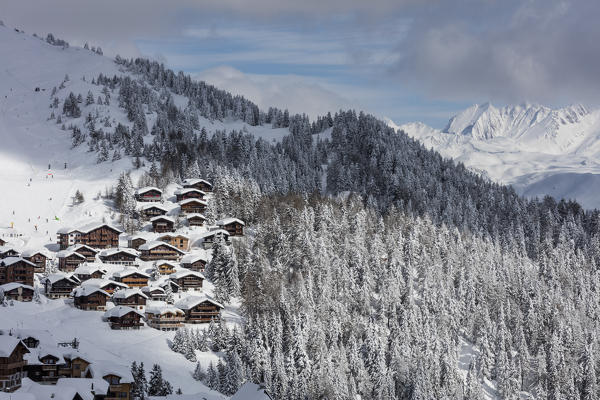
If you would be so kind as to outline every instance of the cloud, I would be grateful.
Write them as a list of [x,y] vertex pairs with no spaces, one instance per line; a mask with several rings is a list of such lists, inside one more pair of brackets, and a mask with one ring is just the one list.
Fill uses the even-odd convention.
[[262,75],[246,74],[234,68],[227,66],[221,66],[197,73],[195,78],[236,94],[240,94],[255,102],[263,109],[273,106],[289,109],[293,113],[305,113],[312,118],[330,111],[334,113],[341,108],[357,107],[356,103],[337,94],[338,91],[328,88],[326,84],[315,79],[291,75]]

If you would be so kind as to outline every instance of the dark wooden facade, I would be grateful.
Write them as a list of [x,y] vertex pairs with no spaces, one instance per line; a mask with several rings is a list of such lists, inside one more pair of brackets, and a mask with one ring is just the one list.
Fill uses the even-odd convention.
[[162,260],[179,260],[183,253],[182,251],[176,248],[165,243],[158,244],[154,244],[150,247],[148,243],[140,248],[141,254],[141,259],[145,261]]
[[35,264],[32,263],[24,259],[17,257],[11,257],[0,260],[0,284],[3,284],[13,282],[21,283],[26,285],[33,286]]
[[132,308],[137,309],[141,308],[146,305],[147,301],[147,296],[137,291],[130,294],[126,294],[125,296],[121,295],[122,292],[128,292],[126,290],[120,291],[115,293],[112,300],[115,305],[127,306]]
[[204,180],[200,179],[186,179],[188,180],[184,181],[183,187],[186,188],[194,188],[200,190],[204,192],[212,192],[213,188],[212,184]]
[[172,219],[162,216],[153,218],[151,221],[152,225],[152,231],[159,233],[171,232],[175,231],[174,222]]
[[46,296],[53,299],[60,298],[69,298],[72,292],[79,284],[76,280],[67,276],[61,278],[57,278],[49,277],[42,281],[44,285],[45,293]]
[[206,220],[206,218],[200,214],[191,214],[186,217],[189,226],[204,226],[204,224]]
[[108,293],[102,290],[96,290],[89,293],[77,293],[74,297],[74,306],[82,310],[104,310],[106,307],[106,302],[109,296]]
[[[221,314],[222,306],[215,302],[208,299],[200,301],[195,304],[190,305],[181,307],[185,314],[185,321],[188,323],[208,323],[212,321],[218,322],[221,318]],[[175,305],[179,307],[177,302]]]
[[182,259],[181,264],[182,267],[190,270],[203,273],[205,270],[207,261],[199,257],[191,257],[187,256]]
[[218,225],[220,229],[224,229],[228,232],[230,236],[244,236],[244,224],[241,223],[237,221],[232,221],[222,225]]
[[207,206],[206,202],[196,199],[189,199],[181,202],[180,205],[181,211],[186,214],[195,213],[202,213],[206,210]]
[[24,256],[23,258],[35,264],[34,272],[37,273],[42,273],[44,272],[46,268],[47,256],[41,252],[37,252],[30,255]]
[[17,257],[20,255],[15,249],[11,248],[0,248],[0,259],[2,259],[10,257]]
[[130,287],[142,287],[147,286],[149,278],[148,274],[145,274],[140,271],[135,271],[122,276],[116,275],[113,277],[115,281],[125,284]]
[[66,366],[64,360],[56,355],[50,354],[45,354],[40,356],[37,363],[30,363],[25,367],[28,378],[34,381],[49,384],[55,384],[61,375],[61,370],[64,371]]
[[19,340],[7,335],[3,335],[4,337],[0,336],[0,341],[2,341],[2,348],[9,349],[10,353],[8,356],[0,356],[0,391],[8,392],[12,392],[21,387],[22,379],[24,376],[24,369],[28,362],[24,358],[24,354],[29,353],[29,351],[25,345]]
[[146,322],[149,327],[164,331],[170,331],[179,329],[183,326],[185,319],[185,313],[181,310],[172,306],[167,306],[165,307],[152,307],[146,308],[145,314],[146,316]]
[[199,273],[192,271],[187,272],[185,271],[181,271],[174,274],[170,275],[170,280],[174,281],[179,286],[181,290],[186,291],[192,289],[201,289],[202,287],[204,278]]
[[109,248],[118,247],[119,243],[119,236],[122,232],[117,229],[106,224],[87,229],[74,229],[67,232],[58,232],[58,242],[61,249],[65,249],[71,245],[82,244],[95,248]]
[[32,286],[20,284],[21,283],[7,283],[9,284],[1,285],[0,287],[3,291],[4,295],[6,299],[11,300],[25,302],[31,302],[33,298],[34,294],[34,290]]
[[179,190],[175,192],[176,197],[176,201],[179,202],[188,199],[195,199],[204,200],[204,198],[206,194],[202,191],[195,188],[185,188]]
[[150,219],[157,216],[161,216],[166,215],[167,211],[167,210],[157,206],[149,206],[151,207],[146,207],[141,210],[141,214],[143,218],[148,219]]
[[100,254],[100,258],[103,263],[122,265],[133,265],[137,257],[136,255],[125,251],[117,251],[109,254]]
[[71,249],[75,252],[84,256],[88,262],[94,262],[97,255],[99,251],[94,249],[89,246],[85,245],[76,245]]
[[112,329],[138,329],[145,324],[143,324],[141,315],[133,310],[125,315],[119,316],[111,316],[107,318],[109,325]]
[[147,241],[145,238],[137,237],[136,238],[128,240],[128,247],[133,249],[138,250],[140,246],[148,242]]
[[71,252],[69,253],[58,254],[58,266],[60,271],[67,272],[74,272],[77,267],[85,262],[86,262],[86,257],[76,252]]
[[143,188],[136,191],[135,196],[136,200],[140,202],[157,202],[161,200],[162,196],[162,191],[156,188]]

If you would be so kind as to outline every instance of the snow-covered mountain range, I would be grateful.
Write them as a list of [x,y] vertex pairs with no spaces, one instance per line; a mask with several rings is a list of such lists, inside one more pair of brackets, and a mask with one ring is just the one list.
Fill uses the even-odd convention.
[[600,118],[600,110],[588,110],[584,105],[574,105],[558,109],[532,104],[524,104],[499,108],[488,103],[480,105],[474,105],[452,117],[443,131],[420,123],[410,123],[399,126],[390,124],[422,142],[426,147],[435,149],[443,155],[464,163],[467,167],[499,182],[512,185],[521,193],[528,196],[541,196],[549,194],[559,198],[574,198],[587,207],[600,207]]

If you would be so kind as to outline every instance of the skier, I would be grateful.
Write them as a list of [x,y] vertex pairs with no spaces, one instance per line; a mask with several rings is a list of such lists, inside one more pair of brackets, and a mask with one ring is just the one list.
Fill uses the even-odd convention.
[[67,164],[65,161],[64,165],[64,169],[67,169]]

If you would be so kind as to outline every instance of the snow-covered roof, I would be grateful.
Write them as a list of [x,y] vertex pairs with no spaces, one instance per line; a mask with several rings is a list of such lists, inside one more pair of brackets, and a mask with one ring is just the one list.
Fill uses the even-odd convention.
[[145,210],[153,208],[157,208],[163,211],[167,212],[168,210],[169,209],[165,206],[159,203],[154,202],[156,203],[151,203],[142,205],[140,208],[141,210]]
[[[33,399],[38,400],[73,400],[76,396],[77,392],[85,400],[89,400],[91,396],[90,392],[87,397],[83,394],[78,392],[74,387],[70,386],[62,386],[59,388],[54,385],[41,384],[33,381],[28,378],[24,378],[23,381],[22,386],[17,393],[24,395],[32,396]],[[10,393],[10,396],[7,396],[6,399],[17,400],[27,400],[27,397],[14,397],[14,393]]]
[[175,221],[173,218],[163,215],[161,216],[156,216],[150,219],[150,222],[160,221],[161,220],[165,220],[170,222],[175,223]]
[[21,340],[9,335],[0,335],[0,357],[8,357],[12,354],[14,350],[18,345],[20,343],[22,343]]
[[17,252],[19,251],[15,248],[11,246],[6,246],[6,245],[4,246],[0,246],[0,253],[4,253],[8,251],[13,251]]
[[1,259],[0,262],[0,266],[9,266],[16,263],[21,261],[25,263],[35,267],[35,264],[29,261],[24,259],[21,257],[6,257],[8,258]]
[[79,227],[74,230],[84,233],[88,233],[99,228],[104,227],[117,231],[119,234],[124,232],[123,231],[110,224],[99,222],[101,223],[95,222],[97,223],[89,223]]
[[161,241],[152,241],[144,244],[139,247],[140,250],[151,250],[159,246],[163,245],[168,247],[181,254],[185,253],[178,248],[168,243]]
[[31,257],[37,254],[40,254],[46,257],[49,257],[49,252],[44,248],[40,249],[27,249],[23,251],[22,250],[21,256],[24,257]]
[[112,277],[118,278],[122,278],[135,274],[141,275],[147,278],[151,277],[146,273],[136,268],[127,268],[120,271],[115,272]]
[[102,273],[106,273],[106,269],[104,268],[104,264],[100,263],[85,263],[81,264],[75,269],[74,274],[89,275],[93,274],[93,273],[98,271]]
[[121,253],[126,253],[132,256],[137,257],[138,257],[138,253],[136,250],[128,248],[112,248],[101,251],[100,256],[101,257],[107,257],[123,252]]
[[171,239],[172,238],[178,238],[180,237],[185,239],[189,239],[189,236],[181,233],[166,233],[161,235],[156,239],[160,241],[161,241],[167,238]]
[[158,314],[163,315],[169,313],[181,315],[184,315],[184,312],[180,309],[172,305],[170,305],[165,303],[163,304],[154,304],[150,306],[147,306],[145,309],[146,314]]
[[221,308],[224,308],[224,306],[210,297],[206,295],[196,296],[198,295],[193,295],[184,298],[178,301],[173,305],[183,310],[187,310],[192,308],[202,303],[207,301]]
[[70,226],[64,226],[60,228],[57,231],[58,234],[69,234],[78,230]]
[[191,203],[196,203],[204,205],[207,205],[207,202],[194,198],[189,198],[191,199],[186,199],[179,202],[179,205],[183,205]]
[[80,283],[79,282],[79,279],[74,276],[72,275],[74,274],[68,274],[60,272],[56,272],[58,273],[53,273],[42,279],[42,282],[48,282],[51,284],[53,284],[63,279],[66,279],[76,284]]
[[56,347],[52,346],[47,346],[41,345],[34,349],[30,349],[30,354],[28,354],[24,357],[27,361],[29,365],[43,365],[41,359],[46,357],[51,356],[57,359],[56,364],[64,364],[65,362],[62,354]]
[[39,329],[13,328],[12,327],[10,331],[13,336],[22,340],[29,338],[34,338],[40,342],[38,343],[48,346],[56,346],[56,341],[52,334],[49,330]]
[[118,291],[113,294],[113,298],[124,299],[125,299],[137,294],[147,299],[148,299],[148,296],[143,293],[140,289],[136,288],[130,288],[126,289],[123,289]]
[[179,188],[181,189],[177,189],[174,193],[176,195],[181,195],[194,192],[199,193],[202,195],[206,195],[206,193],[198,189],[194,188]]
[[120,318],[132,312],[144,317],[144,315],[140,312],[128,306],[115,306],[109,310],[104,313],[103,318],[107,319],[111,317],[115,317]]
[[85,400],[94,400],[94,394],[98,396],[105,396],[108,392],[109,384],[105,379],[79,378],[59,378],[55,386],[58,392],[61,392],[66,390],[73,389]]
[[237,218],[231,217],[227,217],[229,218],[224,218],[215,222],[216,225],[219,226],[225,226],[234,223],[238,223],[242,225],[245,225],[244,221],[241,220]]
[[204,238],[214,236],[212,235],[222,234],[226,236],[229,236],[229,232],[223,229],[215,229],[210,231],[204,232],[198,235],[199,238]]
[[97,253],[100,251],[97,249],[95,249],[87,245],[83,244],[75,244],[70,246],[65,250],[77,251],[82,249],[86,249],[95,253]]
[[73,297],[83,297],[88,296],[97,292],[99,292],[107,297],[111,296],[105,291],[100,288],[100,287],[92,285],[85,285],[87,286],[82,286],[74,289],[73,293]]
[[205,255],[200,253],[191,253],[193,254],[188,254],[184,256],[181,260],[182,265],[183,264],[192,264],[200,260],[205,261],[207,261]]
[[107,279],[93,278],[82,282],[82,287],[90,287],[103,288],[108,286],[112,284],[113,285],[123,288],[129,288],[126,284]]
[[183,185],[195,185],[199,183],[204,183],[212,187],[212,184],[209,182],[203,179],[197,178],[188,178],[183,181]]
[[165,291],[162,287],[156,286],[145,286],[141,288],[142,292],[148,293],[152,293],[154,291],[158,291],[164,293],[165,293]]
[[143,187],[136,190],[135,193],[136,195],[140,195],[148,192],[153,190],[156,191],[157,191],[162,194],[162,190],[156,187],[149,186],[147,187]]
[[202,214],[200,213],[191,213],[189,214],[188,214],[184,217],[188,220],[194,218],[200,218],[204,220],[208,219]]
[[57,255],[58,258],[64,258],[68,257],[73,256],[73,255],[82,259],[86,259],[87,258],[83,255],[73,250],[66,249],[58,252]]
[[168,276],[172,279],[179,279],[188,276],[194,276],[198,277],[202,279],[205,279],[204,275],[199,272],[190,270],[188,269],[182,268]]
[[93,378],[102,378],[108,375],[115,375],[121,377],[121,383],[133,383],[133,377],[131,371],[129,367],[117,364],[111,361],[101,360],[94,360],[86,369],[86,376],[88,371]]
[[0,289],[6,292],[13,290],[20,287],[27,289],[33,290],[34,288],[31,286],[24,284],[16,282],[10,282],[0,286]]

